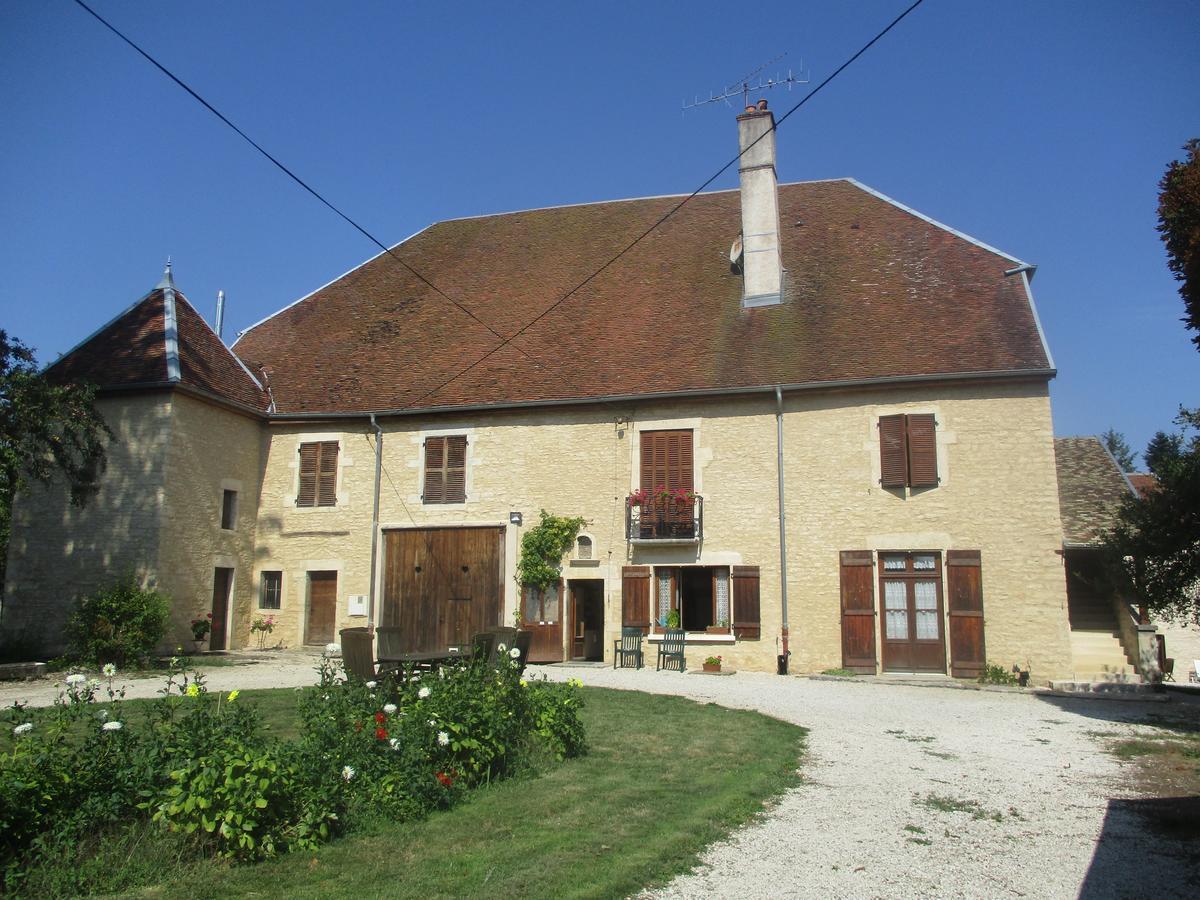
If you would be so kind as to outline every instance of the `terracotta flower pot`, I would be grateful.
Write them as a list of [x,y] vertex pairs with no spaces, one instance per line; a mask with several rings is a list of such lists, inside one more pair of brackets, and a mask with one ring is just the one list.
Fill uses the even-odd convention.
[[709,663],[705,662],[703,665],[703,672],[721,672],[721,663]]

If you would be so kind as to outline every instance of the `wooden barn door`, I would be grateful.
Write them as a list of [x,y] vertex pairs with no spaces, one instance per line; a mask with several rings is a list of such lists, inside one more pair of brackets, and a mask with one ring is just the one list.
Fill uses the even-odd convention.
[[309,572],[309,604],[305,644],[326,644],[334,641],[336,621],[337,595],[337,571]]
[[842,551],[840,555],[841,609],[842,623],[842,668],[861,674],[876,674],[874,575],[871,550],[858,551]]
[[948,624],[952,677],[975,678],[982,674],[986,662],[981,575],[981,551],[951,550],[947,553],[947,587],[949,620]]
[[403,652],[430,652],[468,646],[475,632],[499,625],[502,603],[503,529],[493,526],[478,527],[401,529],[384,532],[384,584],[380,625],[401,627],[400,645]]

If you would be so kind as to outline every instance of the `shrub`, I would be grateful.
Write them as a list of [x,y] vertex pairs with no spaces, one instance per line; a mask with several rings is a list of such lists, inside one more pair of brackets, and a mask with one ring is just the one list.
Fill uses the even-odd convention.
[[1015,686],[1020,682],[1017,676],[1001,665],[988,663],[984,667],[977,681],[982,684]]
[[584,704],[579,689],[583,684],[574,678],[565,683],[557,683],[546,681],[529,681],[527,689],[534,733],[544,741],[546,746],[559,760],[579,756],[587,751],[586,738],[579,712]]
[[124,666],[139,665],[150,655],[165,633],[169,603],[167,596],[156,591],[140,587],[131,574],[119,581],[80,600],[68,620],[67,631],[70,655],[75,659],[98,666],[108,663]]

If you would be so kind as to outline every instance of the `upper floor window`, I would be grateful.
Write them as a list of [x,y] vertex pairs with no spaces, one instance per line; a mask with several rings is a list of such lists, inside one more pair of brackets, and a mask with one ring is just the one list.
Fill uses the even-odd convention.
[[465,435],[427,437],[425,442],[424,486],[422,498],[424,504],[445,504],[466,502],[465,480],[467,439]]
[[222,497],[221,522],[221,528],[225,530],[233,530],[236,525],[237,503],[237,491],[228,489],[224,489]]
[[878,423],[880,439],[881,485],[885,487],[930,487],[939,484],[937,462],[936,433],[936,422],[933,414],[897,414],[881,416]]
[[324,507],[335,506],[337,501],[336,484],[338,453],[339,446],[338,441],[302,442],[299,449],[300,462],[299,469],[299,488],[296,500],[296,507]]

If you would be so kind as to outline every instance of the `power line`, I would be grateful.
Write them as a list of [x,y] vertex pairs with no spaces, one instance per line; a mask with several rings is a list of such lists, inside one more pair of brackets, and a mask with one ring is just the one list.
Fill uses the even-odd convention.
[[[506,339],[478,359],[408,405],[409,409],[427,399],[490,358],[583,288],[630,251],[738,161],[770,132],[765,132],[719,169],[701,185],[685,197],[648,228],[602,265],[556,301]],[[785,121],[867,51],[921,4],[925,0],[916,0],[912,4],[790,109],[774,123],[776,130]]]
[[[497,348],[504,346],[507,339],[402,259],[362,226],[333,204],[254,140],[189,86],[118,29],[81,0],[74,0],[78,5],[165,75],[236,133],[292,180],[410,272],[431,289],[451,303],[471,319],[481,325],[502,342]],[[518,351],[528,358],[534,359],[529,353],[518,347]]]

